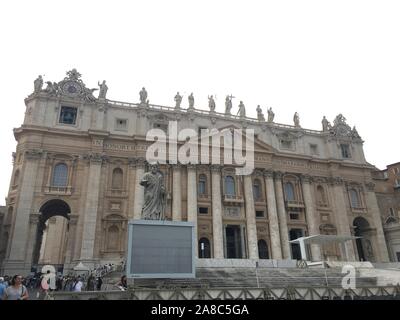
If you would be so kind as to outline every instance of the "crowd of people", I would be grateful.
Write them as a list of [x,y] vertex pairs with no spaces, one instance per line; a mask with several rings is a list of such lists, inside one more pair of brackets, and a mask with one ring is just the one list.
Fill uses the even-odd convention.
[[[68,291],[72,292],[91,291],[98,291],[102,290],[103,282],[103,277],[113,271],[125,271],[125,266],[124,261],[119,265],[115,265],[111,263],[105,264],[83,274],[70,273],[66,275],[59,274],[55,276],[55,283],[51,284],[48,276],[39,272],[33,274],[26,277],[19,275],[0,277],[0,300],[25,300],[29,299],[29,291],[37,291],[38,295],[48,293],[48,291]],[[127,290],[127,283],[126,276],[122,276],[119,282],[114,285],[121,290]]]

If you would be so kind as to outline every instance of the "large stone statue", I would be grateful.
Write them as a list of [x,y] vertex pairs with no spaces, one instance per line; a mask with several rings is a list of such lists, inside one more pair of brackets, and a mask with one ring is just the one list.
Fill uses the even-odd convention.
[[34,93],[37,93],[41,91],[43,86],[43,79],[41,75],[39,75],[37,79],[34,80]]
[[209,102],[209,106],[210,112],[215,112],[216,105],[214,100],[213,95],[209,96],[208,95]]
[[166,193],[163,178],[163,176],[160,171],[158,165],[152,164],[150,167],[150,171],[145,173],[140,183],[140,185],[144,186],[144,203],[142,208],[141,217],[142,219],[151,220],[165,220],[165,211]]
[[194,97],[192,92],[188,97],[189,105],[189,109],[194,109]]
[[231,115],[232,103],[232,97],[233,99],[232,95],[228,95],[226,96],[225,105],[225,114],[227,115]]
[[237,115],[238,115],[242,118],[245,118],[246,116],[245,105],[244,107],[243,101],[240,101],[239,108]]
[[45,90],[44,91],[49,94],[56,95],[58,92],[59,88],[57,83],[55,82],[47,81],[46,83],[47,85]]
[[274,113],[272,110],[272,108],[271,106],[268,110],[268,122],[273,122],[275,114]]
[[180,106],[182,101],[182,97],[179,93],[178,91],[176,95],[174,98],[176,105],[175,103],[175,108],[178,109],[180,109]]
[[300,127],[300,120],[299,115],[296,111],[293,117],[294,126],[296,127]]
[[139,94],[140,96],[140,102],[141,104],[145,104],[147,103],[147,99],[148,95],[146,89],[143,87]]
[[98,82],[98,86],[100,87],[99,95],[98,98],[101,99],[105,99],[106,97],[107,92],[108,88],[107,84],[106,86],[106,82],[104,79],[103,81],[100,85],[100,82]]
[[323,116],[322,123],[322,128],[324,132],[329,131],[331,127],[330,123],[329,122],[326,118],[327,117]]
[[257,112],[257,117],[259,121],[265,121],[265,118],[261,108],[260,105],[258,105],[256,110]]

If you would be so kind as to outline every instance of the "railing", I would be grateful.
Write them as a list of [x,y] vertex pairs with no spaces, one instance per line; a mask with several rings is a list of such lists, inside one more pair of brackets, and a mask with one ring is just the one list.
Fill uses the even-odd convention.
[[285,202],[287,207],[304,207],[304,203],[303,201],[293,200],[286,200]]
[[120,189],[111,189],[107,191],[107,196],[112,197],[126,197],[127,195],[127,194],[126,190]]
[[215,111],[211,112],[207,110],[199,109],[191,108],[193,109],[183,109],[181,108],[177,109],[173,107],[151,104],[148,105],[146,104],[131,103],[112,100],[107,100],[108,104],[119,107],[140,108],[146,108],[167,111],[184,113],[188,114],[192,113],[196,113],[208,116],[217,117],[225,119],[230,119],[240,121],[246,121],[278,128],[294,130],[300,130],[305,133],[322,135],[327,133],[318,130],[306,129],[298,127],[292,125],[277,123],[273,122],[261,121],[255,118],[247,117],[243,117],[236,115],[232,114],[228,115],[224,113],[218,112]]
[[243,202],[243,197],[238,195],[231,195],[225,194],[223,197],[223,201],[226,202]]
[[70,186],[60,187],[62,186],[46,186],[44,189],[44,193],[47,194],[61,194],[68,195],[72,194],[73,190],[74,189]]

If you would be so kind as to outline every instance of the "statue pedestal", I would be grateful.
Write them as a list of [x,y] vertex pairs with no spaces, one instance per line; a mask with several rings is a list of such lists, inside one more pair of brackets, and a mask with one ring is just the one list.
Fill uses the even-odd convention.
[[128,243],[127,266],[126,270],[128,278],[195,278],[195,249],[194,224],[191,222],[185,222],[154,220],[130,220],[128,227]]

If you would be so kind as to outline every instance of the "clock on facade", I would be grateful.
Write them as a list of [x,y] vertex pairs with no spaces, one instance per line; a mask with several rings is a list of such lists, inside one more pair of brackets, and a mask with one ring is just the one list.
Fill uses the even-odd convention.
[[81,86],[77,82],[71,81],[67,81],[69,82],[65,82],[62,87],[64,93],[73,96],[78,95],[81,91]]

